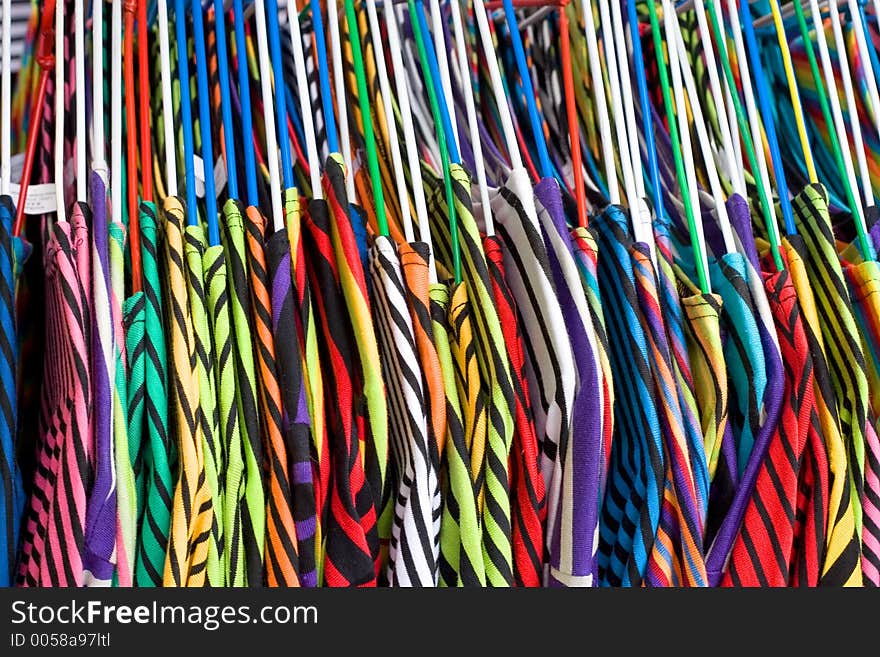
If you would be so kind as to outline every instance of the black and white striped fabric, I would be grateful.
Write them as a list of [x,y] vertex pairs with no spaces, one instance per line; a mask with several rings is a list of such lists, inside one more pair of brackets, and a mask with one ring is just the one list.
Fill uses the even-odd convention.
[[396,481],[394,516],[389,554],[388,580],[392,586],[436,586],[441,510],[441,500],[438,475],[429,453],[427,408],[420,374],[412,324],[406,301],[405,290],[396,248],[389,238],[379,235],[371,248],[370,263],[373,285],[372,305],[388,399],[390,421],[389,431]]
[[[11,0],[11,23],[10,27],[11,39],[11,45],[10,49],[11,57],[11,70],[13,74],[17,73],[20,69],[23,55],[25,48],[25,44],[29,20],[33,10],[32,3],[28,0]],[[2,4],[0,4],[0,16],[2,16]],[[0,24],[0,31],[2,31],[2,25],[5,21]],[[2,49],[2,40],[0,40],[0,49]]]

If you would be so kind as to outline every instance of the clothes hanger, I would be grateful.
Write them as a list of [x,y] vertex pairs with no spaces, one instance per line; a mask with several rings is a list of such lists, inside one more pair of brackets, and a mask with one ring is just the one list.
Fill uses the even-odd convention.
[[[725,78],[741,135],[751,169],[754,175],[763,217],[768,234],[773,261],[777,271],[784,271],[784,265],[779,248],[780,240],[775,214],[775,209],[772,205],[766,166],[761,164],[762,150],[755,148],[752,138],[752,129],[760,137],[760,125],[755,126],[746,115],[739,97],[739,92],[733,73],[724,35],[719,22],[717,7],[720,0],[710,0],[706,6],[720,57]],[[728,7],[732,24],[734,24],[733,34],[740,74],[743,84],[745,98],[751,109],[755,109],[751,93],[751,82],[740,30],[734,27],[739,24],[734,0],[729,0]]]
[[363,124],[368,169],[372,187],[378,230],[380,235],[389,236],[389,231],[385,209],[384,197],[372,123],[372,118],[363,60],[360,44],[360,35],[353,0],[344,0],[344,8],[346,16],[350,44],[352,51],[354,70],[358,92],[358,98]]
[[57,40],[55,26],[56,0],[46,0],[41,13],[40,24],[35,50],[35,58],[40,68],[40,72],[27,142],[13,228],[13,236],[19,236],[24,227],[25,205],[40,131],[39,127],[42,120],[50,73],[56,68],[55,48]]
[[[348,172],[354,171],[351,147],[347,106],[347,94],[342,53],[342,43],[339,30],[338,10],[336,0],[327,0],[328,14],[335,20],[329,20],[331,52],[333,66],[338,122],[341,137],[340,142],[342,158]],[[357,199],[355,180],[354,175],[347,175],[345,181],[346,195],[350,204],[356,203]],[[313,28],[317,28],[320,23],[316,23],[314,17],[316,13],[313,5],[312,11],[313,17]],[[421,175],[419,170],[418,175],[421,184]],[[395,54],[400,55],[392,51],[392,58]],[[318,21],[322,20],[318,15]]]
[[[829,12],[833,35],[837,52],[838,67],[844,91],[844,95],[850,121],[849,125],[853,138],[853,148],[855,152],[862,184],[864,207],[869,208],[876,205],[872,188],[858,111],[847,50],[840,18],[840,11],[836,0],[829,0]],[[868,259],[874,259],[869,255],[872,251],[867,235],[863,207],[858,202],[852,210],[863,254]],[[847,156],[851,159],[851,151],[847,139]],[[859,189],[858,182],[855,181],[854,191]],[[835,82],[834,91],[837,97],[837,87]],[[868,72],[868,76],[873,76],[873,72]],[[837,101],[839,110],[839,97]]]
[[[321,167],[312,112],[311,98],[309,93],[303,46],[298,14],[295,0],[287,0],[287,11],[290,35],[294,58],[297,88],[309,167],[310,184],[313,198],[319,199],[324,197],[321,185]],[[317,50],[324,55],[319,54],[318,66],[326,68],[326,47],[324,43],[323,30],[316,30],[315,35]],[[293,185],[293,168],[291,164],[289,171],[284,164],[283,174],[285,189],[290,189]],[[276,68],[276,91],[284,88],[284,77]],[[287,125],[286,111],[283,124],[279,113],[278,126]],[[276,0],[269,0],[269,10],[271,14]],[[285,136],[279,133],[282,143],[287,142]],[[332,129],[335,134],[335,125],[330,118]],[[274,28],[270,26],[270,37]],[[282,145],[282,163],[284,150]]]
[[[99,56],[92,55],[92,137],[91,141],[92,151],[91,169],[99,175],[106,186],[108,170],[105,155],[104,97],[104,76],[103,55]],[[92,53],[104,53],[103,38],[103,1],[95,1],[92,7]],[[3,75],[8,73],[4,68]],[[8,128],[4,123],[4,129]],[[4,56],[6,51],[4,46]]]
[[190,93],[189,59],[186,29],[186,19],[185,0],[175,0],[175,28],[178,72],[180,95],[180,123],[183,136],[187,222],[191,226],[199,225],[194,166],[193,122]]
[[[795,3],[795,9],[800,30],[816,87],[818,97],[826,126],[835,128],[828,132],[839,175],[844,186],[847,201],[854,215],[858,213],[856,222],[862,254],[865,259],[874,259],[869,255],[874,250],[871,241],[861,230],[865,224],[862,206],[856,195],[858,188],[847,134],[824,28],[824,24],[819,5],[818,0],[810,0],[810,10],[821,60],[825,83],[821,80],[813,50],[811,36],[807,26],[803,11],[799,3]],[[825,84],[834,92],[826,95]],[[847,148],[843,149],[841,144],[846,144]]]
[[[256,37],[259,62],[259,74],[266,143],[266,150],[265,155],[269,172],[270,188],[269,193],[273,219],[273,226],[275,231],[285,230],[285,219],[282,206],[281,195],[281,183],[279,171],[278,144],[273,106],[277,104],[283,104],[281,100],[273,101],[272,88],[272,65],[269,52],[269,37],[267,32],[265,0],[255,0],[255,11]],[[283,82],[279,82],[275,89],[280,94],[283,88]]]
[[764,75],[763,68],[760,58],[760,52],[747,2],[741,2],[737,21],[734,25],[734,30],[742,30],[748,49],[748,54],[758,96],[758,107],[764,119],[764,128],[769,146],[774,176],[785,227],[787,235],[795,235],[797,231],[794,221],[792,207],[783,163],[776,132],[769,86]]
[[382,37],[375,0],[367,0],[366,5],[381,95],[390,151],[404,234],[406,241],[411,242],[416,240],[409,201],[409,197],[396,124],[394,117],[394,111]]
[[207,220],[207,238],[209,246],[220,245],[220,240],[217,205],[213,172],[214,168],[210,101],[211,95],[208,76],[202,7],[200,0],[191,0],[191,10],[193,17],[193,27],[195,47],[196,72],[201,150],[204,173],[205,201]]
[[[66,61],[66,57],[55,57],[55,87],[54,100],[55,124],[54,147],[54,167],[56,206],[56,223],[66,222],[66,215],[64,185],[64,177],[65,155],[64,151],[65,117],[64,70]],[[55,53],[64,53],[64,37],[65,33],[64,14],[65,9],[63,1],[57,4],[55,12]]]
[[[875,75],[874,65],[876,50],[872,53],[869,49],[866,33],[866,24],[863,9],[857,0],[846,0],[850,11],[851,23],[861,64],[864,68],[864,78],[871,106],[876,109],[873,113],[874,123],[878,136],[880,136],[880,94]],[[862,181],[866,186],[870,188],[870,181]],[[876,19],[880,22],[880,14]]]
[[249,67],[245,34],[245,20],[242,0],[233,0],[233,22],[235,39],[238,74],[238,93],[240,102],[247,204],[252,207],[259,207],[259,200],[255,151],[253,147],[254,138]]
[[153,199],[153,167],[151,121],[151,105],[150,101],[152,93],[150,85],[149,58],[148,0],[138,0],[138,29],[139,101],[141,172],[142,197],[144,201],[152,203]]
[[[683,135],[680,139],[679,132],[688,132],[687,118],[683,106],[683,96],[674,37],[675,28],[670,21],[677,21],[677,16],[669,0],[661,0],[665,31],[667,37],[669,62],[674,89],[675,101],[670,93],[670,84],[663,55],[663,43],[657,14],[656,3],[652,0],[647,3],[651,25],[651,29],[660,79],[660,84],[675,164],[676,176],[679,185],[694,254],[699,287],[703,295],[710,292],[708,267],[705,249],[705,240],[701,238],[701,233],[694,216],[694,191],[691,187],[690,175],[686,172],[681,147],[689,148],[689,138]],[[681,111],[676,112],[676,102]]]
[[[76,200],[85,204],[88,200],[87,147],[86,107],[87,101],[85,66],[85,17],[84,0],[75,0],[74,5],[74,54],[75,60],[74,67],[75,97],[75,131],[76,137],[75,152],[76,174]],[[56,184],[63,185],[60,181],[56,180]]]
[[138,200],[138,178],[137,147],[138,133],[135,70],[134,44],[135,40],[135,20],[137,8],[137,0],[123,0],[124,34],[122,46],[126,131],[126,185],[128,209],[128,232],[131,272],[131,282],[133,294],[142,290],[142,275]]
[[694,6],[699,34],[702,41],[709,46],[702,49],[706,59],[706,69],[708,73],[711,96],[716,110],[721,137],[720,149],[727,169],[726,173],[731,183],[734,192],[746,199],[747,194],[744,176],[740,165],[743,161],[741,152],[738,148],[740,135],[732,109],[732,101],[729,97],[729,90],[722,86],[719,73],[719,69],[714,50],[711,46],[712,40],[711,31],[708,24],[703,0],[694,0]]
[[[398,28],[398,17],[393,3],[386,1],[383,5],[392,68],[395,82],[409,170],[411,179],[414,203],[419,226],[419,240],[429,245],[429,280],[431,284],[437,283],[436,266],[430,228],[430,224],[421,171],[419,148],[413,124],[409,88],[403,60],[401,55],[402,49]],[[328,0],[333,4],[335,0]]]
[[591,0],[581,0],[581,6],[585,29],[590,72],[596,105],[596,112],[599,126],[600,142],[603,153],[603,162],[610,202],[614,205],[619,205],[621,201],[618,182],[610,118],[602,72],[602,63],[599,52]]
[[0,195],[9,195],[11,190],[11,139],[12,135],[11,116],[11,23],[11,0],[3,0],[2,9],[2,58],[0,76]]
[[[434,59],[438,62],[439,78],[441,83],[442,97],[446,105],[448,113],[453,117],[455,109],[450,73],[449,52],[453,49],[448,47],[445,40],[444,19],[441,10],[439,0],[430,0],[429,4],[431,19],[431,31],[434,44]],[[450,144],[454,142],[456,151],[460,150],[460,140],[457,122],[452,122],[452,130],[450,134]],[[417,0],[417,8],[421,9],[422,0]]]
[[[685,44],[680,29],[675,29],[675,37],[678,57],[689,100],[689,106],[693,113],[693,122],[697,132],[697,136],[701,149],[711,193],[715,204],[715,210],[726,253],[735,253],[737,250],[721,184],[703,114],[694,74],[687,60]],[[679,28],[676,20],[675,28]]]
[[[450,168],[451,157],[447,145],[446,133],[450,123],[448,115],[443,118],[444,107],[439,103],[437,89],[440,80],[435,80],[425,40],[431,38],[427,31],[423,12],[417,9],[415,0],[407,0],[408,9],[420,60],[425,86],[434,120],[439,149],[450,230],[450,243],[452,252],[454,283],[459,284],[462,280],[460,247],[458,233],[457,215],[454,202],[454,194],[451,181]],[[352,9],[349,19],[350,27],[354,18]],[[351,4],[351,0],[345,0],[347,9]],[[359,91],[362,100],[366,95]]]
[[178,192],[177,169],[173,109],[169,35],[167,0],[157,0],[160,61],[160,69],[162,96],[163,126],[165,149],[165,162],[166,184],[165,189],[168,196],[177,196]]
[[[797,85],[787,37],[780,10],[778,0],[768,0],[769,2],[786,79],[794,114],[797,131],[807,170],[808,178],[811,184],[818,183],[818,176],[807,133],[806,122]],[[744,22],[748,20],[748,28],[753,32],[753,24],[747,2],[740,4]],[[762,70],[759,75],[764,75]]]
[[566,109],[572,163],[573,179],[578,221],[578,226],[588,228],[588,212],[583,172],[580,132],[577,111],[575,103],[575,92],[571,61],[571,48],[568,17],[565,10],[570,2],[566,0],[560,4],[558,16],[561,41],[561,58]]
[[218,74],[221,96],[221,107],[224,143],[225,147],[224,153],[227,176],[227,189],[228,197],[234,201],[239,201],[237,174],[236,152],[232,114],[232,103],[230,89],[230,74],[229,69],[226,36],[225,10],[223,0],[214,0],[214,30],[216,42],[216,52],[218,64]]
[[[336,123],[327,60],[327,49],[324,36],[323,18],[318,0],[310,0],[310,5],[312,12],[312,20],[320,88],[320,94],[324,118],[327,146],[330,153],[340,153],[340,138],[348,152],[348,158],[343,157],[344,162],[350,167],[349,171],[353,174],[353,163],[347,131],[343,133],[337,133]],[[339,19],[338,14],[328,15],[328,20],[331,24],[336,23],[335,28],[339,63],[335,69],[337,82],[338,105],[342,108],[346,101],[344,78],[344,70],[342,62],[342,46],[338,23]],[[323,198],[323,192],[319,190],[314,198]],[[352,178],[351,185],[354,186],[353,175],[348,175],[345,179]],[[352,187],[351,196],[355,196],[354,187]],[[301,98],[310,98],[307,94]],[[346,129],[348,121],[346,112]],[[337,65],[334,57],[334,68]],[[335,0],[333,10],[336,11]]]
[[460,79],[460,86],[465,102],[466,115],[469,134],[469,138],[474,159],[474,165],[480,197],[481,207],[484,208],[483,217],[485,232],[488,237],[495,236],[494,221],[492,215],[480,132],[476,112],[473,87],[470,83],[470,71],[462,18],[458,0],[449,0],[452,14],[456,56],[458,60],[458,72]]
[[[123,167],[123,109],[122,105],[124,92],[123,73],[123,42],[124,38],[123,15],[123,0],[113,0],[111,8],[111,47],[110,51],[111,63],[110,100],[111,105],[110,120],[111,128],[110,151],[110,182],[111,216],[112,222],[118,225],[123,225],[123,188],[124,184]],[[132,272],[140,271],[140,260],[135,260],[135,254],[131,248]],[[133,278],[133,290],[140,283],[140,277]]]

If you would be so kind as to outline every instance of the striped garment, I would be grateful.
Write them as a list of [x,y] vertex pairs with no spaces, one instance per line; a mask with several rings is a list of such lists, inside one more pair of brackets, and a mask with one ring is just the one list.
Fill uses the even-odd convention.
[[[880,497],[877,493],[877,487],[880,482],[880,446],[876,437],[880,427],[880,298],[876,293],[880,288],[880,266],[874,260],[856,264],[844,263],[844,269],[853,304],[854,316],[857,323],[866,360],[866,373],[869,385],[872,424],[867,424],[866,430],[865,486],[862,501],[864,529],[863,538],[873,536],[880,525],[878,514],[880,507]],[[880,547],[876,544],[869,544],[872,550],[863,550],[862,567],[866,580],[873,581],[880,568],[880,563],[873,556]]]
[[324,396],[329,450],[332,455],[333,474],[330,478],[327,503],[329,507],[325,523],[324,582],[329,586],[375,586],[378,575],[375,560],[378,550],[376,495],[365,475],[361,450],[360,427],[356,419],[357,410],[352,382],[358,374],[358,365],[355,359],[351,320],[345,310],[330,234],[330,212],[326,202],[314,198],[310,203],[305,218],[302,239],[305,256],[304,261],[313,294],[315,326],[319,337],[320,360],[324,365]]
[[86,497],[93,478],[93,448],[88,417],[88,403],[91,393],[84,287],[79,277],[76,248],[84,248],[73,225],[83,221],[82,207],[76,205],[71,214],[71,220],[52,224],[44,249],[44,262],[46,281],[46,316],[57,318],[46,326],[42,403],[36,472],[24,521],[17,582],[22,586],[79,586],[83,584],[84,529],[86,516]]
[[598,277],[604,308],[612,368],[614,373],[615,427],[606,490],[600,513],[599,550],[597,556],[598,575],[603,586],[619,586],[625,581],[634,587],[642,582],[659,523],[661,494],[664,488],[665,464],[646,337],[641,321],[632,262],[626,246],[630,239],[627,230],[628,220],[623,210],[615,206],[610,206],[591,220],[591,228],[599,248]]
[[256,373],[251,330],[251,301],[247,267],[243,211],[240,203],[228,200],[223,207],[222,236],[227,268],[227,287],[229,295],[229,311],[232,329],[231,336],[235,361],[236,380],[235,389],[244,470],[242,474],[242,497],[239,502],[247,585],[251,587],[261,586],[263,581],[263,561],[266,520],[263,485],[262,454]]
[[[587,228],[577,227],[572,232],[573,250],[588,302],[594,330],[596,335],[597,357],[600,369],[600,385],[598,391],[602,405],[602,442],[600,453],[599,478],[597,488],[597,507],[600,507],[605,493],[613,440],[614,422],[614,391],[612,370],[609,358],[609,343],[598,278],[598,248],[595,237]],[[594,550],[598,548],[598,518],[594,541]],[[594,578],[596,574],[595,557],[594,559]]]
[[[461,352],[457,347],[460,333],[454,332],[448,322],[450,295],[445,285],[435,283],[429,289],[432,327],[437,353],[441,364],[445,394],[447,400],[446,413],[447,421],[441,477],[443,508],[440,539],[439,582],[442,587],[477,587],[486,585],[485,570],[482,555],[481,531],[476,488],[470,466],[470,447],[466,439],[465,418],[459,395],[459,383],[465,371],[459,367]],[[470,330],[469,326],[459,325],[466,334]]]
[[570,434],[560,445],[562,452],[557,459],[559,465],[548,486],[547,542],[549,566],[549,580],[553,585],[586,587],[594,585],[594,571],[598,546],[596,539],[599,503],[598,495],[602,455],[604,409],[601,389],[597,339],[562,202],[561,190],[555,180],[545,179],[538,183],[534,191],[543,238],[546,244],[550,271],[553,277],[562,315],[562,322],[574,359],[572,372],[576,378],[576,387],[571,407]]
[[[509,361],[498,314],[493,301],[487,263],[471,205],[470,182],[466,171],[453,163],[450,167],[458,226],[462,273],[472,305],[475,353],[482,389],[487,401],[487,446],[483,465],[482,494],[487,502],[481,506],[483,551],[488,585],[509,586],[513,583],[512,544],[508,464],[513,435],[515,398]],[[431,230],[439,276],[451,278],[453,260],[445,194],[435,173],[423,166],[426,191],[431,212]]]
[[439,474],[435,467],[428,436],[428,419],[421,379],[417,370],[418,360],[413,330],[398,255],[391,239],[380,235],[375,238],[370,250],[370,271],[373,291],[371,301],[387,393],[390,422],[389,429],[392,460],[395,470],[393,481],[394,516],[389,554],[388,580],[391,586],[436,586],[441,514]]
[[242,520],[244,501],[244,465],[241,426],[237,401],[238,379],[231,328],[226,260],[222,245],[211,245],[202,251],[202,262],[209,334],[213,340],[212,351],[207,352],[208,357],[213,359],[213,389],[216,395],[216,412],[220,421],[212,428],[217,430],[215,436],[218,485],[219,519],[222,556],[220,556],[222,585],[237,587],[247,586],[247,563],[245,559]]
[[141,203],[140,223],[143,306],[143,384],[129,391],[130,399],[134,399],[143,407],[143,424],[138,425],[139,430],[145,432],[149,445],[143,448],[146,486],[138,489],[144,496],[143,502],[139,501],[139,541],[135,579],[138,586],[161,586],[163,577],[174,488],[174,465],[176,461],[176,448],[169,434],[168,415],[168,371],[159,256],[160,252],[158,218],[153,203]]
[[299,585],[299,560],[296,527],[293,512],[292,488],[288,466],[287,448],[283,418],[285,412],[272,323],[273,313],[265,251],[266,220],[257,207],[249,206],[246,213],[248,249],[247,253],[254,347],[258,369],[258,388],[260,399],[263,465],[266,486],[265,503],[266,532],[265,545],[266,583],[271,587]]
[[324,561],[324,519],[328,511],[331,469],[327,422],[325,410],[323,374],[318,345],[318,332],[314,310],[314,301],[305,263],[302,235],[302,213],[298,195],[288,193],[285,197],[285,220],[289,243],[294,289],[299,311],[296,316],[306,397],[311,424],[311,449],[314,473],[313,482],[315,489],[316,521],[315,557],[318,571],[318,583],[322,582],[322,572]]
[[138,524],[137,490],[133,465],[129,449],[128,424],[128,390],[125,334],[122,303],[125,297],[125,229],[120,222],[109,223],[109,227],[110,304],[113,334],[114,379],[112,383],[114,466],[116,475],[117,523],[116,547],[117,565],[114,581],[115,585],[129,587],[134,585],[137,554]]
[[[880,562],[880,517],[874,516],[866,531],[863,519],[862,501],[865,494],[865,463],[867,418],[869,402],[865,358],[840,262],[837,253],[828,210],[828,194],[821,185],[810,185],[793,200],[796,223],[806,249],[804,260],[808,277],[813,289],[817,313],[825,344],[832,382],[837,399],[841,430],[846,446],[856,531],[861,536],[862,560],[870,565],[863,573],[866,582],[874,586],[880,585],[880,572],[873,564]],[[875,498],[880,496],[880,489],[875,488],[872,492]],[[869,505],[868,510],[876,509]]]
[[317,565],[315,561],[316,507],[313,472],[310,447],[310,421],[303,378],[299,339],[295,319],[295,295],[292,285],[290,246],[286,232],[280,231],[272,235],[266,242],[266,256],[271,286],[272,323],[275,339],[280,387],[283,400],[282,427],[286,440],[287,464],[292,486],[293,515],[296,525],[299,561],[299,576],[302,586],[317,587]]
[[199,390],[199,400],[196,417],[201,427],[202,448],[204,457],[202,474],[212,501],[213,516],[210,531],[195,538],[191,547],[193,554],[200,547],[197,543],[204,542],[206,546],[204,561],[193,558],[190,564],[191,572],[205,569],[206,585],[211,586],[223,586],[225,582],[225,564],[224,483],[225,461],[222,442],[215,369],[220,363],[214,356],[215,349],[212,339],[204,263],[207,246],[204,228],[200,225],[187,225],[184,231],[184,244],[187,268],[187,281],[194,339],[192,345],[195,358],[195,375]]
[[[511,172],[505,184],[492,194],[491,209],[477,208],[481,212],[492,212],[503,257],[506,280],[516,305],[522,333],[524,368],[531,401],[533,430],[539,445],[539,470],[544,481],[546,511],[541,509],[536,510],[547,524],[546,535],[552,541],[557,512],[561,504],[563,448],[572,440],[573,423],[572,408],[578,381],[578,374],[567,327],[554,282],[547,246],[542,235],[530,182],[524,168]],[[531,558],[544,560],[545,545]]]
[[164,205],[165,231],[165,252],[163,274],[165,278],[163,308],[168,335],[170,377],[169,417],[175,419],[171,429],[176,442],[179,458],[179,473],[174,492],[168,542],[168,552],[163,575],[163,586],[204,586],[207,582],[208,539],[214,523],[215,507],[206,479],[202,421],[199,402],[200,384],[197,372],[197,356],[184,247],[184,205],[178,197],[167,197]]
[[[345,190],[345,173],[340,155],[334,154],[326,160],[323,186],[331,216],[330,233],[332,248],[344,301],[351,319],[360,371],[357,381],[357,395],[363,394],[366,405],[358,413],[364,413],[364,432],[360,434],[361,450],[365,474],[376,497],[375,504],[377,511],[381,512],[386,501],[386,470],[389,458],[388,445],[388,410],[375,331],[371,315],[366,279],[352,223],[356,215],[351,212]],[[379,567],[379,553],[372,555]]]
[[820,583],[830,586],[862,586],[860,533],[856,522],[859,499],[854,493],[852,482],[853,473],[848,461],[846,436],[842,430],[836,394],[832,384],[831,361],[827,355],[813,289],[810,284],[804,257],[806,249],[802,235],[795,235],[784,238],[782,245],[786,262],[796,291],[813,360],[816,406],[820,424],[820,430],[825,442],[829,468],[829,496],[825,554]]
[[546,492],[544,479],[539,469],[540,449],[534,426],[532,407],[525,369],[525,352],[516,302],[507,280],[502,247],[497,236],[483,238],[483,246],[487,261],[495,301],[511,364],[511,372],[516,397],[515,424],[510,463],[510,477],[514,579],[517,587],[538,587],[542,583],[544,571],[544,525],[546,518]]
[[0,497],[0,515],[4,520],[3,532],[0,536],[0,587],[9,587],[14,580],[14,568],[16,563],[20,529],[25,500],[22,478],[16,455],[18,402],[17,395],[18,350],[15,301],[18,273],[23,263],[17,261],[15,249],[17,242],[21,243],[21,239],[12,235],[12,223],[15,212],[12,199],[5,195],[0,198],[0,353],[0,406],[3,416],[0,422],[0,476],[2,480],[2,493]]
[[649,586],[707,586],[703,547],[703,534],[704,524],[691,453],[686,434],[685,421],[676,390],[676,379],[664,321],[661,313],[656,278],[647,245],[639,242],[630,245],[636,288],[636,296],[639,303],[658,403],[657,407],[665,456],[665,482],[659,525],[649,560],[644,583]]
[[[785,365],[785,401],[779,421],[759,470],[751,497],[744,513],[743,522],[733,546],[727,570],[721,584],[725,586],[787,586],[794,574],[797,549],[795,542],[796,515],[798,511],[799,469],[808,467],[804,450],[810,442],[821,441],[818,431],[818,418],[816,414],[812,363],[795,290],[787,271],[766,275],[768,297],[776,320],[783,361]],[[814,535],[812,568],[814,584],[818,579],[819,560],[814,551],[821,548],[823,536]],[[824,510],[820,507],[805,511],[821,516]]]

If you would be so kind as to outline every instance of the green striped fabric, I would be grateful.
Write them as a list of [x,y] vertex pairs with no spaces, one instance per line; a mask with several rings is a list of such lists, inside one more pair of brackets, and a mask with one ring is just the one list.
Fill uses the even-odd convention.
[[241,512],[242,532],[247,563],[247,580],[249,586],[256,586],[262,581],[263,559],[266,522],[262,475],[262,450],[259,417],[257,409],[257,382],[250,322],[251,304],[246,256],[244,220],[241,206],[236,202],[230,200],[223,206],[223,235],[228,274],[228,284],[230,312],[233,327],[232,342],[235,355],[236,387],[236,396],[244,462],[244,507]]
[[207,247],[203,227],[190,225],[185,228],[185,247],[190,308],[193,326],[196,374],[199,390],[199,404],[195,419],[201,426],[205,481],[212,500],[214,513],[209,536],[194,537],[190,540],[206,540],[208,549],[205,564],[207,583],[211,586],[223,586],[225,582],[223,509],[224,503],[221,474],[224,468],[215,385],[214,367],[216,362],[211,335],[204,282],[203,259]]
[[[471,469],[471,446],[467,440],[467,430],[473,428],[473,422],[467,422],[458,391],[461,386],[467,396],[467,374],[468,346],[473,347],[473,339],[469,308],[461,307],[451,312],[449,293],[444,284],[433,284],[430,289],[431,314],[435,345],[441,366],[447,402],[447,424],[442,473],[443,514],[441,520],[441,555],[439,565],[439,581],[441,586],[486,586],[486,576],[482,553],[481,521],[478,512],[478,490]],[[466,301],[467,290],[463,282],[456,290],[460,301]],[[451,314],[460,320],[450,335],[449,318]],[[479,374],[474,370],[473,378],[479,394]],[[482,433],[485,442],[485,414],[483,414]],[[459,338],[463,335],[467,336],[467,345]],[[474,411],[476,402],[467,410]],[[473,348],[470,352],[472,362]]]
[[236,382],[237,378],[232,343],[226,261],[222,245],[206,247],[203,257],[204,277],[211,334],[213,338],[214,382],[219,418],[219,454],[218,465],[221,469],[218,474],[223,506],[222,514],[223,564],[225,571],[225,585],[239,587],[247,585],[247,575],[241,519],[244,502],[244,465],[238,407],[236,400]]
[[[114,343],[114,361],[115,365],[112,402],[114,460],[116,469],[117,491],[118,536],[123,546],[117,550],[120,557],[125,556],[126,564],[120,559],[117,565],[118,570],[126,569],[125,581],[132,582],[137,549],[138,525],[137,491],[128,438],[128,418],[127,365],[125,361],[126,347],[124,331],[124,307],[120,307],[120,303],[125,297],[124,227],[118,223],[110,223],[108,240]],[[114,581],[120,581],[118,574]]]

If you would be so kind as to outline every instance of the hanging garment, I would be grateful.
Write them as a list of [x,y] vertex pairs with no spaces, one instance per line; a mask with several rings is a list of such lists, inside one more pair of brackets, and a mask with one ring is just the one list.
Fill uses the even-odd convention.
[[606,490],[601,509],[597,561],[600,580],[604,586],[619,586],[625,581],[634,586],[642,582],[659,521],[660,497],[664,488],[665,463],[649,363],[646,338],[639,316],[640,312],[633,270],[626,244],[629,239],[626,216],[619,207],[611,206],[592,219],[591,224],[599,249],[598,270],[601,295],[606,304],[606,324],[614,374],[615,406],[615,428]]
[[560,445],[559,466],[548,486],[547,548],[550,567],[549,580],[557,585],[572,586],[593,586],[593,566],[598,546],[595,541],[599,504],[597,494],[599,486],[604,414],[601,397],[597,339],[564,213],[559,185],[555,180],[545,179],[534,189],[542,235],[547,246],[548,258],[573,356],[576,386],[570,408],[570,433]]
[[516,586],[534,587],[542,585],[544,566],[544,523],[546,519],[546,492],[544,479],[540,471],[540,446],[535,432],[532,407],[525,369],[525,350],[515,298],[508,284],[501,244],[496,236],[483,238],[483,246],[489,269],[493,294],[509,355],[516,401],[515,414],[515,428],[511,452],[510,477],[514,577]]
[[[880,529],[870,522],[866,530],[862,520],[861,503],[864,493],[865,471],[865,442],[868,406],[868,394],[864,355],[853,316],[851,303],[836,250],[827,209],[827,195],[821,186],[809,186],[793,200],[797,225],[806,247],[805,262],[814,293],[818,317],[825,343],[833,385],[836,393],[842,435],[846,438],[851,489],[854,499],[856,530],[861,535],[862,559],[874,562],[880,559],[880,551],[877,547],[880,540]],[[871,583],[880,586],[880,579]]]
[[406,303],[404,287],[398,256],[390,238],[380,235],[375,238],[371,249],[372,305],[389,402],[390,435],[392,462],[396,467],[394,500],[395,506],[389,557],[388,582],[393,586],[435,586],[437,582],[441,505],[438,473],[431,458],[427,424],[428,419],[420,377],[411,367],[418,362],[411,320]]
[[288,463],[288,444],[283,417],[285,412],[273,327],[273,312],[269,274],[266,262],[265,245],[266,220],[256,207],[250,206],[246,213],[248,249],[247,260],[251,301],[250,306],[258,376],[258,389],[260,397],[262,449],[263,459],[261,465],[265,472],[265,509],[266,526],[265,546],[266,582],[270,587],[293,586],[299,584],[297,529],[293,513],[293,489]]
[[25,503],[22,475],[16,454],[17,401],[18,355],[16,316],[16,300],[17,282],[26,254],[26,246],[22,239],[12,235],[12,225],[14,210],[12,199],[5,195],[0,198],[0,328],[3,356],[0,361],[0,405],[5,409],[0,426],[0,452],[3,492],[0,496],[0,514],[4,519],[4,528],[0,542],[0,586],[9,587],[14,580],[21,521]]
[[169,400],[170,417],[175,419],[172,435],[176,438],[179,460],[179,473],[174,492],[168,542],[168,552],[163,575],[163,586],[203,586],[207,580],[208,543],[214,524],[215,508],[205,473],[205,448],[202,437],[204,428],[199,404],[200,384],[197,372],[197,356],[184,249],[184,206],[177,197],[167,197],[164,206],[165,228],[165,264],[164,268],[166,297],[163,301],[165,325],[169,327],[169,382],[171,389]]
[[[293,287],[291,251],[288,235],[285,231],[278,231],[267,240],[266,255],[271,286],[273,335],[275,336],[282,396],[284,400],[283,427],[287,440],[288,470],[291,474],[293,508],[298,546],[300,583],[304,586],[315,587],[318,580],[315,539],[317,526],[314,475],[311,464],[310,423],[303,380],[299,333],[295,320],[296,314],[295,291]],[[299,222],[299,217],[291,218],[290,214],[299,213],[299,201],[289,200],[286,204],[286,219]]]
[[[241,437],[242,478],[236,504],[238,509],[227,517],[239,512],[241,519],[241,538],[244,562],[243,573],[249,586],[261,584],[263,580],[263,560],[266,523],[260,433],[262,415],[258,414],[256,376],[251,329],[251,303],[245,243],[245,232],[242,208],[239,203],[228,200],[223,207],[222,235],[227,269],[227,287],[229,299],[229,311],[232,328],[231,337],[234,361],[236,403]],[[232,451],[235,447],[228,444],[226,449]],[[227,485],[227,490],[234,490],[234,486]],[[227,510],[231,505],[231,500],[227,500]]]

